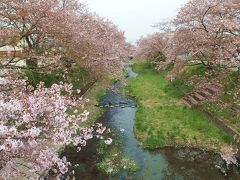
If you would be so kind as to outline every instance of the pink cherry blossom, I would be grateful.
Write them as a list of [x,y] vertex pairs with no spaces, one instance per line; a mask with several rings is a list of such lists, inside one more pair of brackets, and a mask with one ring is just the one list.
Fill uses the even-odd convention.
[[[90,127],[81,127],[80,124],[88,119],[89,112],[85,110],[78,115],[68,113],[68,109],[76,109],[75,113],[78,114],[85,102],[83,98],[77,98],[72,96],[72,85],[66,84],[53,84],[51,88],[45,88],[43,82],[39,84],[34,91],[29,91],[25,80],[19,79],[13,79],[9,77],[5,77],[5,79],[0,82],[1,88],[0,95],[1,99],[0,108],[0,152],[1,156],[6,162],[7,167],[11,169],[9,161],[13,161],[16,156],[21,158],[30,163],[32,168],[36,171],[44,169],[47,170],[56,166],[60,173],[66,173],[69,165],[66,160],[61,160],[58,156],[53,146],[64,146],[72,143],[81,149],[81,146],[86,146],[87,140],[92,139],[95,135],[104,133],[105,128],[99,123]],[[68,92],[65,96],[61,95],[62,91]]]
[[[118,27],[108,20],[100,17],[94,13],[91,13],[84,4],[76,0],[69,0],[65,1],[59,0],[42,0],[40,4],[37,0],[22,1],[20,0],[1,0],[0,3],[0,17],[0,23],[2,27],[0,33],[0,46],[9,45],[23,47],[23,55],[25,59],[30,59],[43,64],[53,64],[58,65],[62,57],[73,60],[73,61],[95,73],[97,78],[101,77],[100,75],[119,72],[123,67],[123,63],[128,57],[131,52],[132,46],[128,43],[126,43],[124,33],[118,29]],[[13,57],[6,58],[5,60],[0,62],[0,66],[8,67],[14,67],[12,62],[17,61],[20,59],[13,54]],[[40,53],[38,47],[42,47]],[[22,46],[18,44],[25,44]]]
[[[240,40],[239,31],[240,27],[239,14],[240,5],[239,1],[231,0],[191,0],[183,6],[175,18],[168,23],[164,22],[157,25],[161,31],[161,32],[150,35],[139,40],[137,50],[136,57],[142,59],[151,59],[158,69],[164,68],[167,65],[183,59],[182,55],[186,53],[188,54],[188,58],[183,58],[186,60],[194,60],[210,67],[216,65],[224,65],[228,67],[240,67]],[[160,58],[160,62],[156,60]]]

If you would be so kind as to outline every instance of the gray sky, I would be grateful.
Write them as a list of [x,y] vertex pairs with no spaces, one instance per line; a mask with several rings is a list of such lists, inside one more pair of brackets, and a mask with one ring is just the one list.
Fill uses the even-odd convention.
[[158,30],[152,27],[155,23],[161,22],[159,21],[169,19],[176,15],[180,7],[189,0],[85,0],[91,10],[94,11],[101,16],[109,19],[119,26],[120,29],[124,31],[129,42],[134,42],[142,36]]

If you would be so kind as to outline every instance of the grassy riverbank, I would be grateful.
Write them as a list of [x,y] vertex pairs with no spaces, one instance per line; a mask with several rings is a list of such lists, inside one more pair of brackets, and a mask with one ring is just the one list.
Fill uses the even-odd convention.
[[186,106],[181,100],[183,93],[176,90],[174,86],[165,80],[166,71],[159,74],[153,70],[149,64],[141,62],[134,64],[134,71],[140,74],[139,76],[128,83],[128,92],[135,97],[138,102],[139,106],[136,116],[135,127],[135,132],[137,137],[144,147],[152,149],[168,146],[179,146],[198,147],[210,150],[211,149],[218,150],[226,144],[231,143],[232,139],[230,136],[210,122],[203,114],[193,109]]
[[104,109],[97,106],[99,103],[101,99],[105,94],[106,90],[110,85],[110,82],[105,82],[97,81],[84,95],[83,97],[89,99],[89,102],[85,104],[84,110],[85,109],[90,112],[88,121],[85,122],[90,125],[94,124],[99,117],[103,114],[104,110]]
[[194,91],[194,87],[198,87],[205,83],[210,82],[218,81],[224,87],[218,97],[211,100],[206,100],[205,102],[201,103],[201,107],[209,111],[216,117],[229,126],[237,132],[240,133],[240,72],[233,69],[226,68],[218,66],[213,68],[214,69],[209,69],[205,66],[201,64],[190,66],[192,65],[183,67],[176,78],[172,83],[173,86],[179,90],[187,94],[188,93]]
[[[116,78],[112,77],[105,77],[102,81],[98,80],[93,84],[89,84],[95,79],[93,75],[90,74],[87,70],[76,65],[76,66],[69,68],[61,68],[57,69],[47,72],[40,72],[32,70],[27,70],[23,73],[23,77],[28,79],[28,83],[36,87],[40,82],[44,82],[46,86],[47,87],[51,87],[54,83],[58,84],[61,82],[68,83],[72,83],[74,91],[75,90],[79,89],[83,90],[83,97],[90,100],[89,101],[89,102],[85,104],[84,109],[88,110],[90,113],[88,121],[85,123],[80,122],[83,126],[87,125],[91,126],[90,125],[94,124],[97,119],[101,116],[104,110],[102,108],[98,107],[97,106],[102,97],[104,96],[107,89],[115,80],[116,82]],[[81,106],[79,112],[82,112]]]

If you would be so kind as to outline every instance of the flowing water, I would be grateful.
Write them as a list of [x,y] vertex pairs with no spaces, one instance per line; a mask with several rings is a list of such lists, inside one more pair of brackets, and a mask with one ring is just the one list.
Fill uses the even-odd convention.
[[[216,166],[225,166],[219,155],[209,152],[193,149],[183,149],[167,148],[155,151],[151,151],[143,149],[135,137],[133,129],[134,125],[135,114],[137,110],[136,103],[134,100],[124,96],[123,93],[119,93],[122,88],[121,82],[118,82],[113,86],[120,91],[109,90],[101,103],[103,105],[116,105],[118,107],[108,108],[105,113],[101,118],[101,121],[108,127],[120,130],[121,129],[125,129],[122,134],[123,142],[123,150],[125,155],[135,161],[139,168],[138,172],[132,173],[121,171],[121,173],[114,177],[108,177],[97,171],[95,165],[97,160],[96,145],[96,141],[90,142],[86,148],[79,153],[66,152],[65,154],[73,164],[76,163],[81,163],[76,173],[76,179],[119,179],[123,180],[127,179],[146,180],[177,179],[202,179],[207,180],[236,179],[240,179],[239,171],[235,168],[233,166],[226,177]],[[126,80],[137,77],[137,74],[132,71],[131,67],[127,67],[127,71],[129,76]]]

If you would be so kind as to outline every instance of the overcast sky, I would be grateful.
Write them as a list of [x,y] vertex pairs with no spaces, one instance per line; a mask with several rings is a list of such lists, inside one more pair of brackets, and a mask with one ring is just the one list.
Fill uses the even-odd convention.
[[126,36],[128,41],[133,43],[142,36],[157,31],[157,29],[152,27],[155,23],[161,22],[159,21],[169,19],[176,15],[180,7],[189,0],[85,0],[91,10],[94,11],[101,16],[109,19],[119,26],[121,30],[125,31]]

